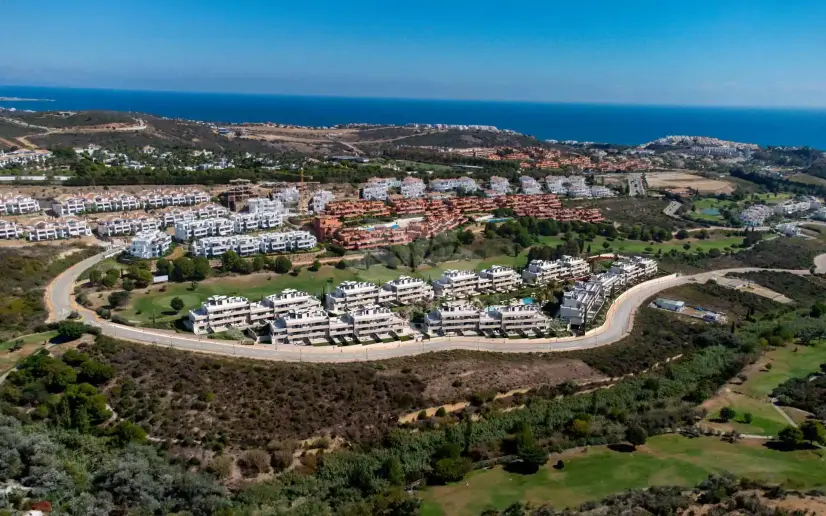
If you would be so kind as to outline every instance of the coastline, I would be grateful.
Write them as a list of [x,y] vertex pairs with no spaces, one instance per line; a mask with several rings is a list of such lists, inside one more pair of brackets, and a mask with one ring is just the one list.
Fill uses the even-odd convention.
[[0,97],[0,101],[5,102],[54,102],[57,100],[51,99],[32,98],[10,97]]

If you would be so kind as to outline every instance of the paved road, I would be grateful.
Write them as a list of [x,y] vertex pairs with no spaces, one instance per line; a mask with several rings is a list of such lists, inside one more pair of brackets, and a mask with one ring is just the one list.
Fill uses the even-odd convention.
[[[116,324],[97,318],[94,313],[77,306],[73,300],[73,287],[81,273],[105,257],[105,253],[85,260],[70,268],[54,280],[47,290],[47,300],[50,310],[50,320],[63,320],[73,310],[77,310],[85,322],[101,327],[105,335],[147,344],[193,351],[268,360],[319,362],[345,362],[375,360],[415,355],[427,352],[460,349],[499,352],[527,353],[532,352],[565,351],[592,348],[611,344],[621,339],[631,331],[636,310],[648,298],[663,290],[689,283],[704,283],[712,278],[732,272],[748,272],[766,269],[748,268],[729,269],[690,275],[673,275],[655,279],[635,286],[618,296],[606,313],[604,324],[582,336],[547,339],[486,339],[474,337],[446,337],[417,342],[384,343],[365,346],[359,345],[339,347],[329,346],[320,347],[281,345],[239,345],[186,334],[179,334],[169,331],[136,328]],[[815,262],[826,271],[826,255],[820,255]],[[800,275],[809,275],[809,270],[788,271]]]

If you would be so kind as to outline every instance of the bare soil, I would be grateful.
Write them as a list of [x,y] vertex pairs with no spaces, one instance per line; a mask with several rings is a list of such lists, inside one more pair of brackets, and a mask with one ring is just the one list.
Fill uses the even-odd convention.
[[730,193],[734,191],[735,185],[727,181],[712,179],[697,175],[684,172],[672,171],[674,172],[652,172],[645,175],[649,188],[655,189],[662,188],[690,188],[698,191],[702,193],[710,193],[714,194],[725,193]]

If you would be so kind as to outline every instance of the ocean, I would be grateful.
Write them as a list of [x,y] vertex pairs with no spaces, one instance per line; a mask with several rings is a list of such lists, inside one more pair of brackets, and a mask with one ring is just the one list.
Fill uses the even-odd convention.
[[604,142],[633,145],[647,142],[667,135],[700,135],[763,145],[788,146],[807,146],[826,149],[826,109],[783,109],[684,107],[484,101],[430,100],[201,93],[0,86],[0,97],[50,99],[54,102],[0,102],[0,107],[36,110],[108,110],[140,112],[163,116],[215,122],[270,122],[310,126],[328,126],[352,122],[384,124],[433,123],[491,125],[546,139]]

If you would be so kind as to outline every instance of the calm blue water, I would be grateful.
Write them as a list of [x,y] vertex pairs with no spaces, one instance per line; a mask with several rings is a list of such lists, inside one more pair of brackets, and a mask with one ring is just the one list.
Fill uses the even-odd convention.
[[554,139],[639,144],[670,134],[702,135],[766,145],[805,145],[826,149],[826,110],[673,107],[537,103],[319,97],[78,89],[0,86],[0,97],[47,98],[56,102],[0,102],[0,106],[37,110],[73,110],[96,109],[143,112],[164,116],[219,122],[273,122],[313,126],[324,126],[353,122],[393,124],[421,123],[472,124],[491,125],[532,135],[542,139]]

